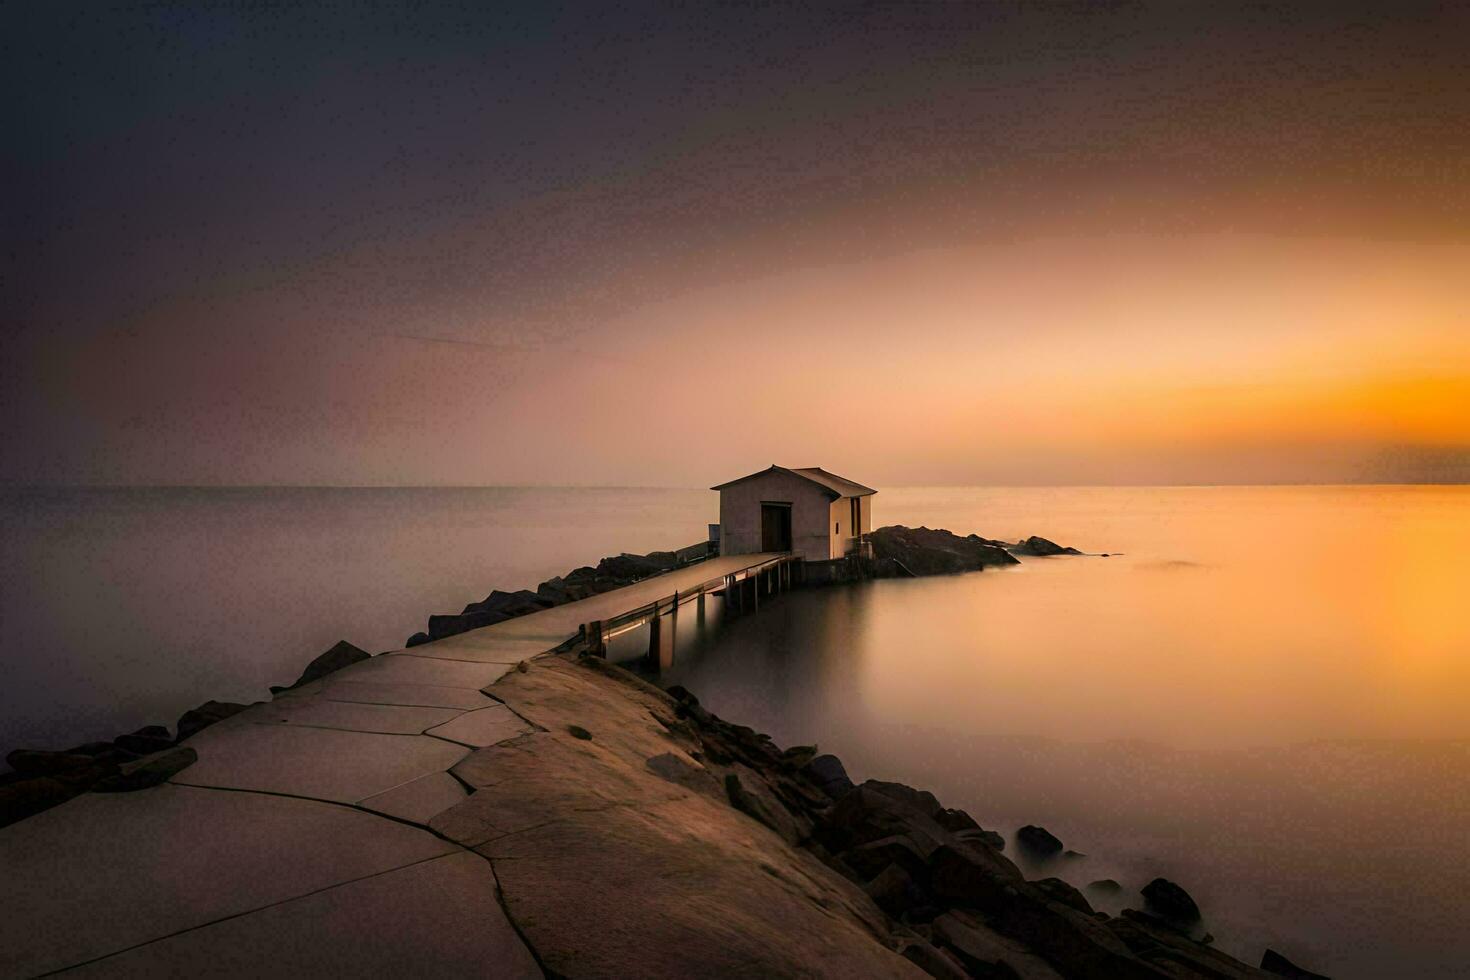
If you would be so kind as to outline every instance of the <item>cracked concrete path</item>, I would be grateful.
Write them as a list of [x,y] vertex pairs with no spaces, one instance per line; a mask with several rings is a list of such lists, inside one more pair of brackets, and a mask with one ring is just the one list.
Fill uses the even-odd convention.
[[620,614],[772,557],[746,554],[713,560],[589,598],[432,643],[371,658],[244,711],[187,739],[200,758],[165,785],[126,794],[88,794],[0,830],[0,978],[66,973],[94,976],[446,976],[541,977],[542,971],[521,930],[506,914],[492,861],[433,828],[434,819],[493,789],[473,787],[454,771],[469,755],[542,731],[486,691],[524,660],[563,645],[586,622]]

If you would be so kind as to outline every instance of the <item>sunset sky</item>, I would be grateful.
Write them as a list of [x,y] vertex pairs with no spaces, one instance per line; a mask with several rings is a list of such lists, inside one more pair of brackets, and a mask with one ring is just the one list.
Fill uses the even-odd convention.
[[481,4],[367,12],[240,2],[202,5],[7,4],[0,13],[0,76],[6,91],[0,203],[0,480],[6,483],[707,485],[771,463],[824,466],[874,485],[1470,481],[1470,5],[1363,4],[893,3],[842,6]]

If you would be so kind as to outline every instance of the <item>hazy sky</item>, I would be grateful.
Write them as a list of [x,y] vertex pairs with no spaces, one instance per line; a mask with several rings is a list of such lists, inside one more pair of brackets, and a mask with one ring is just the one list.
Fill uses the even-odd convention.
[[904,3],[850,5],[320,4],[11,3],[0,6],[1,164],[0,481],[119,483],[535,483],[708,485],[771,463],[824,466],[871,484],[1470,480],[1470,5],[1460,4]]

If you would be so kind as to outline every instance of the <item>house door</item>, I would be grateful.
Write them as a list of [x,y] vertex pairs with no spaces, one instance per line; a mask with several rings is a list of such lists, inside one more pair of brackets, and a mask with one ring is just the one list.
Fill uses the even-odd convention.
[[792,547],[791,532],[791,505],[762,503],[761,508],[761,551],[766,552],[779,552],[790,551]]

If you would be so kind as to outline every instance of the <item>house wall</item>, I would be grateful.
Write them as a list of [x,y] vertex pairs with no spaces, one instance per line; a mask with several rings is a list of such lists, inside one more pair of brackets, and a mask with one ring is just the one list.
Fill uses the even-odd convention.
[[829,536],[829,553],[831,558],[842,558],[854,549],[856,537],[871,531],[871,508],[872,494],[858,498],[860,505],[859,525],[856,529],[852,525],[852,498],[840,498],[830,503],[827,529]]
[[737,483],[720,491],[721,555],[759,553],[760,549],[760,519],[762,502],[788,503],[792,505],[792,551],[810,562],[833,558],[829,495],[823,489],[803,478],[775,471]]

